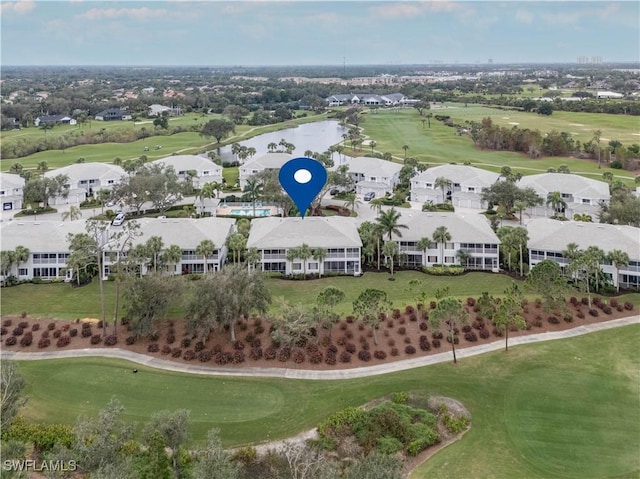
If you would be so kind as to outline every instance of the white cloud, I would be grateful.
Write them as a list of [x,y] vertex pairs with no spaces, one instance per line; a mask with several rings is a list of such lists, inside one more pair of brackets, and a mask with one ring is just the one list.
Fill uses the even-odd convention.
[[35,2],[30,0],[21,0],[16,2],[5,2],[0,5],[0,13],[7,13],[12,11],[18,14],[22,14],[27,13],[31,11],[35,8]]
[[533,22],[534,17],[532,13],[526,10],[518,9],[516,13],[515,18],[519,23],[530,24]]
[[369,12],[373,15],[381,16],[387,18],[410,18],[430,12],[449,12],[460,9],[460,5],[448,0],[436,0],[434,1],[422,1],[399,3],[385,3],[370,7]]
[[146,7],[142,7],[140,8],[106,8],[108,9],[93,8],[83,13],[75,16],[77,19],[92,20],[126,18],[131,18],[137,20],[149,20],[153,19],[164,18],[168,16],[168,11],[165,9],[153,9]]

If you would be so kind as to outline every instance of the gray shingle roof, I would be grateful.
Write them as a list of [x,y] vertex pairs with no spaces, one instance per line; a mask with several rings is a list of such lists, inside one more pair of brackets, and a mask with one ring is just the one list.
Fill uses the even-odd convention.
[[37,252],[69,252],[67,237],[68,233],[74,234],[85,232],[85,221],[81,220],[69,222],[40,220],[31,218],[25,218],[15,219],[7,223],[0,224],[0,234],[2,250],[13,250],[18,246],[23,246],[29,249],[32,253]]
[[240,166],[240,170],[247,169],[252,170],[277,169],[281,168],[283,164],[295,157],[291,154],[283,153],[267,153],[255,157]]
[[491,229],[489,221],[481,214],[467,214],[436,212],[400,211],[401,215],[400,224],[405,224],[409,229],[401,229],[402,241],[418,241],[422,238],[427,237],[431,238],[435,230],[440,226],[445,226],[448,230],[454,243],[486,243],[499,244],[500,242],[495,232]]
[[128,174],[119,166],[111,164],[96,162],[91,162],[89,163],[84,163],[74,164],[48,171],[43,175],[46,177],[54,177],[58,175],[67,175],[71,181],[75,180],[92,179],[119,179]]
[[547,218],[538,218],[529,221],[526,226],[529,233],[528,247],[531,249],[561,252],[566,249],[567,243],[576,243],[580,249],[585,249],[591,246],[598,246],[606,252],[618,249],[626,252],[632,260],[640,260],[640,228],[630,226],[554,220]]
[[0,188],[4,190],[12,190],[16,188],[23,188],[25,184],[25,180],[20,175],[8,173],[0,173]]
[[161,164],[168,166],[172,166],[176,172],[184,170],[195,170],[199,172],[204,171],[221,171],[222,167],[210,160],[201,156],[191,155],[173,155],[153,161],[152,163]]
[[349,165],[349,173],[362,173],[369,177],[392,177],[399,172],[402,168],[401,164],[377,158],[369,157],[357,157],[353,158],[346,158],[344,164]]
[[531,186],[540,195],[545,199],[549,192],[560,191],[558,192],[569,194],[583,198],[608,200],[610,198],[609,185],[605,182],[588,178],[574,174],[552,173],[544,173],[535,175],[525,176],[517,183],[519,187]]
[[135,240],[134,244],[143,243],[153,236],[161,236],[165,247],[175,244],[184,249],[195,249],[202,240],[209,239],[219,248],[224,245],[235,224],[235,220],[231,218],[224,218],[208,217],[199,219],[187,218],[169,218],[165,219],[151,218],[144,218],[137,220],[140,224],[140,231],[144,234]]
[[342,247],[358,247],[362,246],[355,221],[351,218],[343,217],[308,217],[304,219],[296,217],[283,218],[275,217],[253,219],[250,233],[247,243],[247,248],[254,247],[261,249],[298,247],[305,243],[311,247],[335,248]]
[[443,177],[448,179],[455,183],[459,183],[463,185],[482,187],[488,187],[497,181],[500,175],[497,173],[466,165],[455,165],[447,164],[429,168],[412,179],[412,182],[428,182],[433,183],[439,177]]

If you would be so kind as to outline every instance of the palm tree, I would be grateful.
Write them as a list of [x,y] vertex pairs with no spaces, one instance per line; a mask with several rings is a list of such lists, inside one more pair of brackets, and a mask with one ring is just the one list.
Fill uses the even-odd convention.
[[471,257],[471,256],[467,251],[463,250],[458,250],[456,254],[456,256],[460,264],[464,266],[465,269],[469,268],[468,267],[468,262]]
[[82,213],[79,207],[74,205],[72,205],[69,210],[62,213],[61,217],[62,221],[66,221],[67,219],[71,221],[74,221],[79,219],[82,217]]
[[[292,263],[297,259],[300,257],[300,248],[298,247],[292,247],[287,250],[286,256],[286,260]],[[292,266],[292,275],[293,273],[293,264]]]
[[247,240],[243,234],[236,232],[229,236],[227,240],[227,245],[229,249],[233,252],[233,257],[234,263],[239,263],[240,261],[241,252],[245,249]]
[[384,204],[384,199],[382,198],[373,198],[375,199],[371,200],[369,204],[370,208],[376,210],[376,215],[379,216],[381,211],[381,209]]
[[23,246],[20,245],[15,248],[14,253],[15,251],[15,261],[18,269],[18,273],[19,273],[20,265],[28,260],[30,256],[30,250],[27,248]]
[[445,226],[440,226],[433,232],[433,242],[440,244],[441,254],[441,264],[443,265],[445,264],[444,255],[444,247],[446,242],[451,241],[452,237],[448,230]]
[[270,153],[275,152],[278,146],[278,144],[274,142],[270,142],[267,146],[268,152]]
[[263,192],[263,186],[260,182],[259,184],[257,179],[252,178],[248,180],[245,187],[244,192],[248,194],[251,201],[252,201],[253,211],[253,216],[256,217],[255,209],[256,205],[256,201],[260,198]]
[[425,116],[428,122],[428,128],[430,128],[430,120],[433,116],[433,113],[429,112],[431,113],[427,113]]
[[238,161],[238,155],[240,152],[242,148],[242,147],[239,143],[235,142],[231,145],[231,153],[234,155],[235,161]]
[[359,206],[363,203],[356,197],[358,196],[354,193],[348,193],[345,197],[346,199],[344,205],[350,209],[353,214],[356,210],[354,209],[359,209]]
[[373,140],[370,140],[369,143],[370,149],[371,147],[371,151],[372,155],[374,153],[374,149],[377,145],[377,142]]
[[405,145],[402,146],[402,148],[404,151],[404,158],[406,159],[408,148],[409,150],[409,146],[405,144]]
[[150,263],[153,268],[154,273],[157,272],[160,255],[164,245],[162,238],[158,236],[151,236],[145,244],[146,253],[146,257],[150,259]]
[[383,212],[375,219],[381,227],[384,234],[388,235],[388,239],[389,241],[393,240],[392,235],[395,234],[399,237],[403,237],[401,233],[400,228],[407,229],[408,227],[403,224],[399,224],[399,220],[402,215],[392,207],[391,209]]
[[529,239],[527,229],[523,227],[517,227],[512,229],[511,234],[513,238],[513,243],[517,246],[519,254],[520,274],[522,276],[524,276],[524,267],[523,260],[524,256],[523,251],[526,246]]
[[49,168],[47,162],[43,160],[44,161],[40,161],[37,165],[36,171],[41,174],[44,174],[47,170],[48,172]]
[[298,248],[298,256],[303,262],[303,272],[306,279],[307,267],[307,261],[313,256],[313,252],[311,248],[305,242]]
[[522,215],[523,211],[525,211],[527,207],[527,205],[524,201],[518,200],[514,202],[514,210],[518,212],[519,214],[519,224],[522,225]]
[[257,248],[253,247],[248,249],[245,253],[245,261],[247,264],[248,271],[255,267],[255,265],[259,263],[262,257],[261,252]]
[[390,266],[390,271],[391,277],[393,277],[394,271],[394,259],[399,253],[399,247],[397,242],[389,240],[385,242],[383,246],[382,251],[385,256],[389,262]]
[[599,170],[601,167],[601,148],[600,146],[602,130],[595,130],[594,133],[592,140],[596,143],[595,147],[597,155],[597,159],[598,163],[597,163]]
[[616,290],[618,293],[620,289],[619,285],[621,281],[619,279],[620,275],[619,273],[620,269],[628,265],[630,261],[629,255],[625,252],[618,249],[610,251],[607,255],[607,259],[612,263],[616,270]]
[[442,190],[443,200],[443,205],[446,201],[445,190],[451,188],[452,184],[451,180],[448,179],[444,177],[437,177],[434,183],[435,188],[439,188]]
[[426,267],[427,261],[427,249],[429,249],[432,242],[431,238],[426,237],[422,237],[417,243],[417,248],[422,251],[424,252],[424,264]]
[[318,265],[319,277],[322,277],[323,267],[324,260],[326,259],[328,253],[326,249],[321,247],[318,247],[314,248],[312,256],[314,260],[318,262]]
[[561,193],[558,190],[553,192],[549,192],[547,196],[546,203],[547,206],[551,206],[556,214],[562,212],[564,217],[564,211],[567,206],[566,201],[562,197]]
[[23,165],[19,163],[16,163],[12,164],[9,170],[10,173],[19,174],[23,171]]
[[172,265],[174,266],[174,272],[175,274],[176,265],[181,262],[182,256],[182,249],[179,245],[171,244],[161,255],[160,260],[169,273],[169,266]]
[[204,274],[208,274],[209,270],[208,265],[208,258],[213,256],[217,249],[213,241],[209,240],[210,239],[205,239],[200,242],[195,250],[195,254],[203,256],[204,260]]
[[195,205],[191,204],[189,205],[183,205],[183,210],[188,218],[191,218],[195,216],[196,210]]

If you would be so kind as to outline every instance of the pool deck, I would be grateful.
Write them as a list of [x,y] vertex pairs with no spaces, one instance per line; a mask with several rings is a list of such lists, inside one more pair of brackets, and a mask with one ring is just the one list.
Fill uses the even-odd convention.
[[[247,206],[231,205],[221,205],[217,208],[216,213],[218,215],[233,215],[232,210],[244,210],[247,212],[246,216],[253,216],[253,208],[251,205]],[[256,205],[256,213],[258,213],[263,210],[270,210],[269,216],[274,216],[279,214],[278,208],[276,206],[268,205]],[[256,214],[256,218],[257,217],[266,216],[262,215]]]

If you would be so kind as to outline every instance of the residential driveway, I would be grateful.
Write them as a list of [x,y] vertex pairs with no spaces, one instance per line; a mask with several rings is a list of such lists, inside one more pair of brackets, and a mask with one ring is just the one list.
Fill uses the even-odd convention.
[[[311,370],[255,367],[235,368],[213,367],[175,362],[115,348],[97,348],[76,350],[37,352],[32,353],[1,350],[0,359],[27,360],[40,360],[64,358],[93,357],[102,357],[123,359],[153,368],[185,373],[215,376],[272,377],[291,379],[322,380],[353,379],[386,374],[439,363],[452,361],[451,351],[415,358],[359,368],[339,370]],[[509,347],[546,341],[569,338],[599,331],[640,323],[640,314],[620,319],[580,326],[562,331],[533,334],[511,338],[509,342]],[[484,353],[504,349],[504,340],[499,340],[494,342],[456,350],[458,359],[476,356]]]

